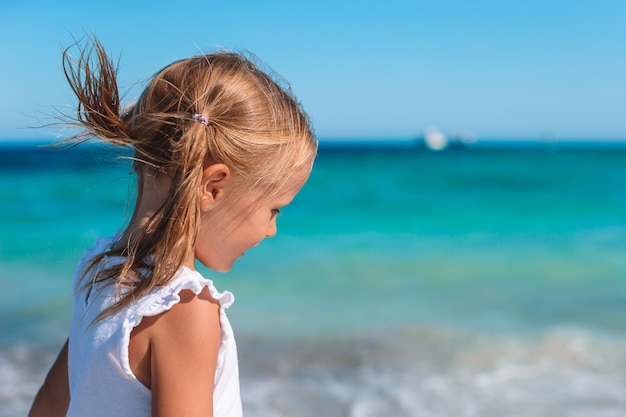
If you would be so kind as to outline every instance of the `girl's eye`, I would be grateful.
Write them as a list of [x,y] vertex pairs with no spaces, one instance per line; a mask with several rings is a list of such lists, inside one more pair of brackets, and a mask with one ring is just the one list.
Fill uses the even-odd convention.
[[279,213],[281,213],[279,209],[273,209],[271,213],[272,213],[272,217],[276,217],[277,216],[281,214]]

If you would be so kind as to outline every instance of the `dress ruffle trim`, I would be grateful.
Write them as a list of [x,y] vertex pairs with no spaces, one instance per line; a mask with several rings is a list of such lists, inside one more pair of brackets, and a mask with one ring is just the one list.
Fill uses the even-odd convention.
[[234,296],[228,291],[220,292],[216,289],[211,280],[205,278],[199,273],[184,267],[181,271],[171,282],[164,286],[155,288],[151,293],[132,303],[129,307],[130,312],[129,319],[133,323],[137,318],[138,320],[134,325],[138,324],[144,316],[154,316],[170,309],[176,304],[180,302],[180,297],[179,293],[184,290],[190,290],[197,296],[204,288],[208,288],[211,297],[219,303],[220,307],[225,309],[230,307],[234,301]]

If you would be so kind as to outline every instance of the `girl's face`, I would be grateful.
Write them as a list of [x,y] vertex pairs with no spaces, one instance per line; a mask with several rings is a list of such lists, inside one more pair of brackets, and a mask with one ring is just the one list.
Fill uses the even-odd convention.
[[[228,272],[236,260],[242,256],[249,249],[256,246],[265,238],[275,236],[277,232],[277,217],[279,209],[289,204],[304,184],[308,176],[294,175],[290,181],[286,184],[283,191],[272,197],[266,198],[258,190],[245,193],[242,198],[227,198],[219,193],[210,209],[202,212],[201,222],[198,236],[195,247],[195,258],[208,268],[221,272]],[[225,194],[229,191],[225,189]]]

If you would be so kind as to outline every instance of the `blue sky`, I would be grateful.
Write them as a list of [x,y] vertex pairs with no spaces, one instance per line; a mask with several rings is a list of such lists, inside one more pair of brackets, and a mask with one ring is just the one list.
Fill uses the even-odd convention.
[[72,36],[94,31],[112,54],[120,57],[120,79],[123,86],[136,84],[173,60],[222,47],[253,52],[287,80],[313,120],[319,138],[413,138],[432,125],[449,134],[471,131],[479,138],[510,139],[626,139],[626,1],[497,0],[349,1],[129,1],[20,1],[0,0],[0,139],[40,138],[53,139],[61,130],[24,128],[52,121],[47,115],[55,110],[71,111],[73,100],[61,71],[60,47],[71,44]]

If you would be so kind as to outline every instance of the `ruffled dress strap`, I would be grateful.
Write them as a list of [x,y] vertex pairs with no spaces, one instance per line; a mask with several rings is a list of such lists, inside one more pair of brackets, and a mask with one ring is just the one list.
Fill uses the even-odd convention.
[[225,316],[225,310],[233,304],[234,300],[233,294],[229,291],[219,292],[214,285],[212,281],[203,277],[199,272],[184,267],[175,278],[164,286],[157,287],[148,294],[130,304],[127,310],[126,316],[122,324],[122,351],[120,352],[124,371],[132,375],[128,359],[128,347],[131,333],[133,328],[140,324],[143,318],[160,314],[171,309],[172,307],[180,302],[180,292],[184,290],[190,290],[196,295],[200,294],[206,287],[212,298],[217,301],[220,307],[220,316],[222,320]]
[[234,301],[234,296],[230,291],[218,292],[212,281],[203,277],[199,272],[183,267],[180,273],[170,282],[164,286],[156,287],[152,292],[131,304],[130,309],[129,320],[134,327],[140,322],[142,317],[158,315],[170,309],[176,304],[180,302],[180,292],[184,290],[190,290],[196,295],[200,294],[207,287],[211,297],[218,302],[221,308],[225,309],[231,306]]

